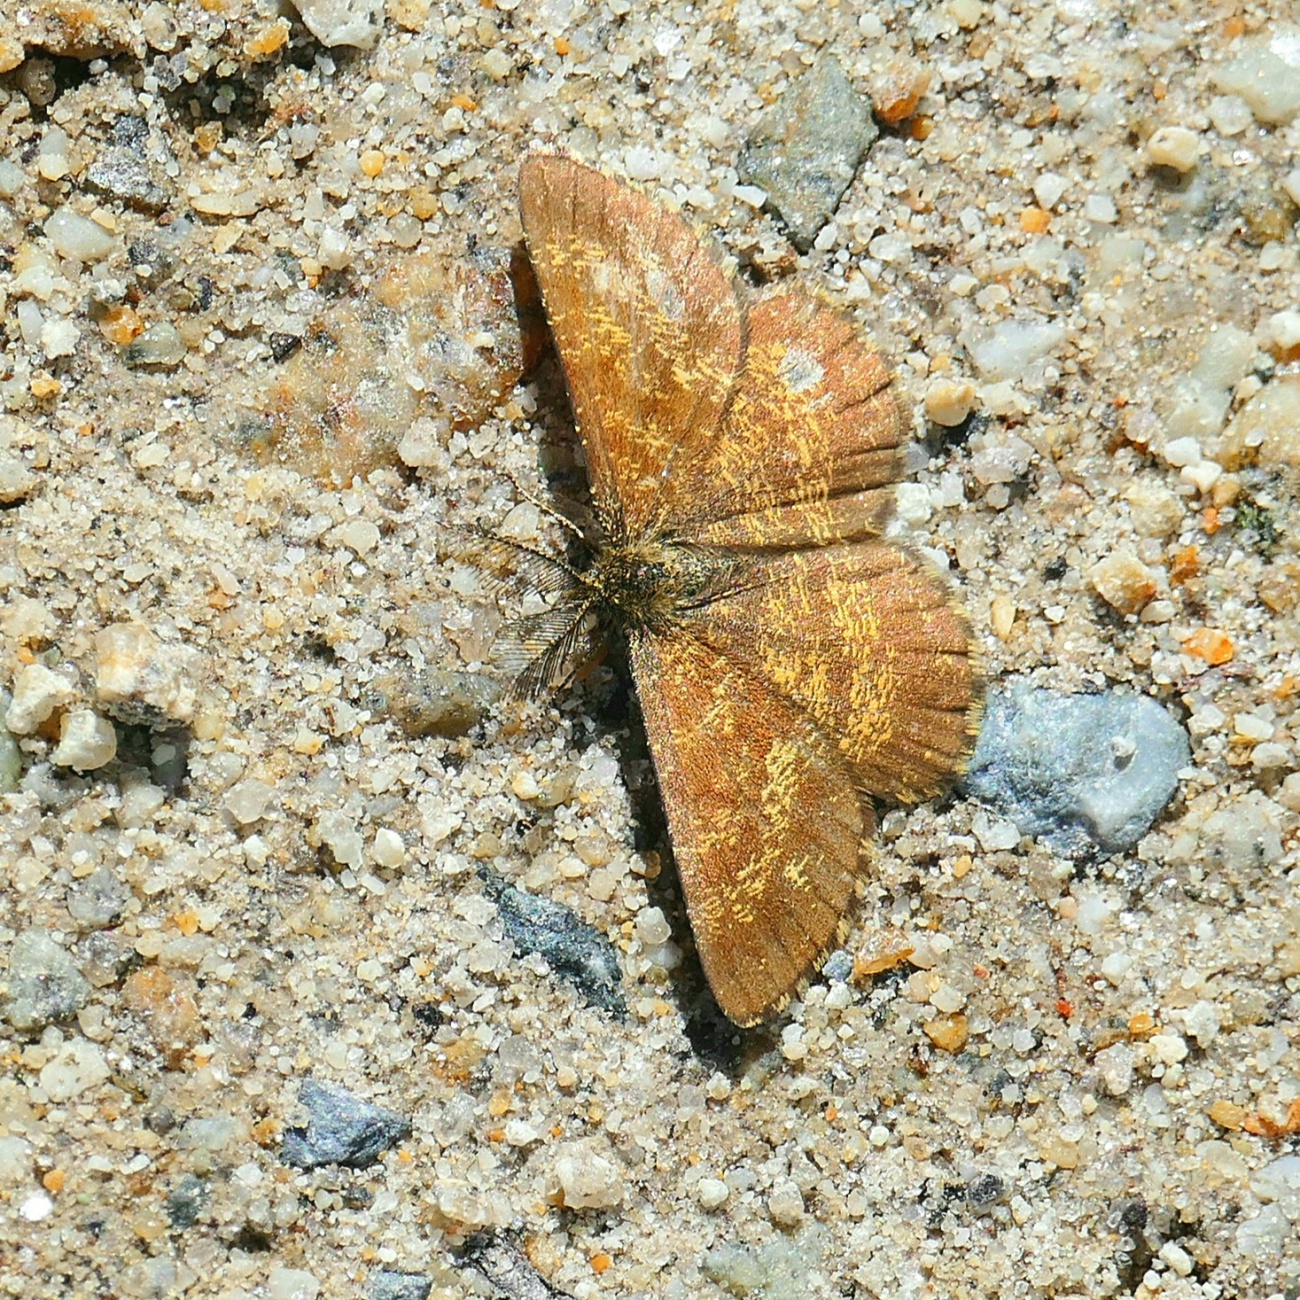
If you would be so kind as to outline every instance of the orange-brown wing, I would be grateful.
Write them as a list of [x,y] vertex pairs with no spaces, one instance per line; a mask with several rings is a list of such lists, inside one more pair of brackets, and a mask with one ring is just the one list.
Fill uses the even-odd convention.
[[851,771],[808,715],[780,697],[769,683],[690,636],[634,632],[630,637],[633,668],[678,867],[701,962],[720,1008],[738,1025],[750,1025],[783,1006],[822,959],[843,937],[874,824],[874,814],[857,789]]
[[938,794],[962,769],[973,743],[981,690],[969,626],[946,583],[927,562],[912,553],[879,540],[769,555],[755,562],[745,580],[710,603],[685,614],[686,631],[769,684],[772,692],[814,721],[865,792],[893,801],[912,802]]
[[741,361],[742,315],[734,286],[715,256],[680,217],[626,185],[567,157],[533,154],[520,167],[520,210],[526,241],[564,371],[587,458],[594,502],[603,525],[635,537],[659,529],[663,475],[679,441],[719,426]]
[[886,361],[851,319],[796,289],[787,289],[757,299],[749,306],[746,357],[726,419],[717,436],[688,456],[677,456],[667,483],[665,508],[678,535],[699,542],[748,549],[822,544],[878,535],[894,504],[892,486],[901,475],[909,422]]

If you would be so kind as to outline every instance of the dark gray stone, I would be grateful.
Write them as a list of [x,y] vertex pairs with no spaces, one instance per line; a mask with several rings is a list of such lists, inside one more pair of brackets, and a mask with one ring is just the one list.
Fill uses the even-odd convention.
[[11,948],[8,973],[2,979],[7,987],[5,1013],[10,1024],[17,1030],[31,1032],[72,1016],[86,1003],[92,988],[68,953],[46,929],[30,928],[19,934]]
[[391,1270],[379,1270],[371,1275],[368,1290],[368,1300],[427,1300],[432,1288],[432,1281],[423,1275]]
[[833,214],[879,130],[872,119],[868,101],[854,90],[835,57],[823,53],[809,70],[793,82],[783,95],[763,113],[737,164],[741,181],[761,187],[768,194],[768,203],[788,228],[791,240],[802,253],[809,250],[817,234]]
[[485,875],[487,890],[496,903],[507,936],[519,953],[536,953],[544,957],[555,972],[571,982],[590,1003],[621,1015],[627,1010],[621,993],[622,973],[615,949],[604,935],[583,921],[567,907],[500,882],[496,877]]
[[459,1254],[459,1263],[481,1275],[494,1289],[493,1294],[504,1300],[551,1300],[568,1294],[556,1289],[537,1272],[517,1239],[510,1233],[485,1231],[468,1236]]
[[1190,763],[1190,745],[1183,726],[1157,701],[1122,689],[1095,695],[1070,694],[1013,681],[990,692],[978,741],[964,785],[970,794],[1006,815],[1024,835],[1037,836],[1055,852],[1075,857],[1098,851],[1111,855],[1128,849],[1143,835],[1178,789],[1178,772]]
[[170,192],[156,181],[148,165],[125,148],[109,148],[92,161],[83,173],[82,183],[92,191],[117,200],[134,209],[156,214],[166,208],[171,198]]
[[280,1153],[282,1162],[306,1169],[331,1164],[339,1164],[360,1168],[373,1164],[381,1154],[411,1134],[411,1124],[405,1117],[362,1100],[343,1088],[308,1079],[301,1086],[299,1101],[310,1112],[306,1128],[290,1128],[285,1134]]

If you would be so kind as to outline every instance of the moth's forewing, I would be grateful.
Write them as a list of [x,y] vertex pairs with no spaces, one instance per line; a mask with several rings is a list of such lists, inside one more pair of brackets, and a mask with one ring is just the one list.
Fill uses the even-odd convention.
[[718,430],[742,356],[742,316],[733,282],[685,221],[635,190],[567,157],[536,153],[520,167],[520,210],[525,236],[563,368],[588,462],[594,503],[603,525],[634,538],[661,527],[664,470],[681,442]]
[[808,716],[776,694],[771,685],[692,637],[634,633],[630,639],[632,662],[641,691],[641,702],[680,876],[702,965],[719,1006],[737,1025],[751,1025],[785,1004],[818,963],[843,937],[863,855],[875,822],[832,743]]
[[879,535],[894,505],[893,485],[901,475],[910,423],[897,395],[892,370],[848,316],[795,289],[782,289],[751,302],[747,314],[747,344],[743,367],[723,425],[686,465],[678,461],[666,489],[666,508],[677,533],[698,541],[736,548],[818,545]]

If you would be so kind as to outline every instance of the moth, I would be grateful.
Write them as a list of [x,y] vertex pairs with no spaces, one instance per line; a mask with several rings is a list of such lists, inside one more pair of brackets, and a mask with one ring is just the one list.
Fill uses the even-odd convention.
[[700,962],[719,1006],[736,1025],[750,1026],[783,1007],[844,937],[871,858],[876,801],[910,802],[933,796],[962,768],[972,745],[980,695],[969,627],[946,582],[918,554],[883,539],[910,425],[887,363],[848,316],[795,287],[749,291],[682,217],[628,185],[566,156],[533,153],[520,166],[519,197],[525,240],[564,373],[589,474],[594,529],[585,566],[534,558],[552,604],[523,621],[519,688],[532,695],[555,688],[614,631],[624,636]]

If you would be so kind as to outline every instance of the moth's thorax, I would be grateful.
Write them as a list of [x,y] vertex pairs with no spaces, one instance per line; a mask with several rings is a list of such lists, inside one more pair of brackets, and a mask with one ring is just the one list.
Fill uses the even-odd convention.
[[731,570],[732,564],[722,556],[697,547],[664,540],[646,540],[609,544],[597,550],[589,567],[579,575],[581,581],[607,610],[628,624],[652,630],[665,630],[681,612],[700,602],[720,578]]

